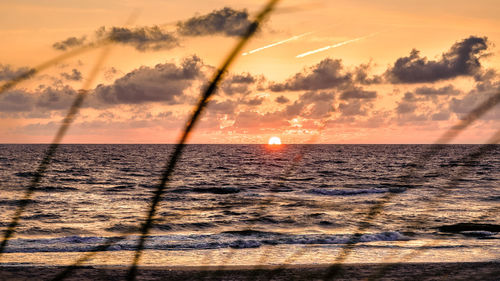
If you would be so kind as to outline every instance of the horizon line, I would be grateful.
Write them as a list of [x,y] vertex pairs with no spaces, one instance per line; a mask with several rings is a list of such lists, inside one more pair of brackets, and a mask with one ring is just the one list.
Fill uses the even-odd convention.
[[[280,145],[436,145],[435,143],[283,143]],[[61,145],[175,145],[178,143],[61,143]],[[268,145],[268,143],[189,143],[185,145]],[[0,145],[51,145],[50,141],[45,143],[0,143]],[[436,144],[439,145],[485,145],[485,143],[444,143],[440,144]],[[500,144],[492,144],[495,145],[500,145]]]

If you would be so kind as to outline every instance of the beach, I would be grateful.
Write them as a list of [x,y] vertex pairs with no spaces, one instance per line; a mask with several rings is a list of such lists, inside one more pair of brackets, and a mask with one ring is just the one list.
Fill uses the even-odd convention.
[[[485,280],[497,280],[500,272],[500,262],[481,262],[479,263],[416,263],[394,264],[349,264],[343,265],[340,273],[330,280]],[[256,268],[255,266],[230,266],[222,268],[216,267],[144,267],[139,269],[138,280],[326,280],[328,265],[291,265],[286,266],[268,266]],[[48,267],[26,266],[0,266],[0,274],[1,280],[43,280],[50,280],[63,271],[66,267]],[[126,278],[127,267],[77,267],[65,280],[122,280]]]

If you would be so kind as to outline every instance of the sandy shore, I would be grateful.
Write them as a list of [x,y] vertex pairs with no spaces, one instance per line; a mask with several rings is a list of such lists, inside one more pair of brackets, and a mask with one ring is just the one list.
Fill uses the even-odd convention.
[[[336,275],[334,280],[499,280],[500,270],[500,262],[483,262],[481,263],[418,263],[396,264],[351,264],[343,265],[341,271]],[[263,267],[259,268],[242,266],[221,268],[213,267],[144,267],[139,270],[138,280],[273,280],[324,280],[330,269],[328,265],[294,265],[282,267]],[[17,265],[13,266],[0,266],[0,280],[51,280],[63,271],[65,267],[41,267]],[[63,280],[124,280],[127,271],[126,267],[79,267]]]

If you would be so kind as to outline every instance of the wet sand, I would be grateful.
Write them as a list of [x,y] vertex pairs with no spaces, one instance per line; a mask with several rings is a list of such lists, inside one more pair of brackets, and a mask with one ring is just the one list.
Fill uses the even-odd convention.
[[[347,264],[342,266],[340,271],[331,279],[332,275],[328,275],[329,265],[291,265],[282,267],[270,266],[255,268],[255,266],[229,266],[224,268],[212,267],[144,267],[140,268],[137,280],[267,280],[409,280],[500,280],[500,262],[482,262],[478,263],[416,263],[394,264]],[[49,267],[18,265],[7,266],[0,266],[0,280],[51,280],[63,271],[66,267]],[[63,280],[124,280],[127,272],[127,267],[97,267],[86,266],[77,268]]]

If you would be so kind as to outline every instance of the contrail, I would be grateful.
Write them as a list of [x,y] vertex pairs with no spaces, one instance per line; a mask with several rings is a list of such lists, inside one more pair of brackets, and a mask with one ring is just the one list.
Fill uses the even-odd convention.
[[256,52],[279,45],[283,44],[290,41],[296,40],[304,36],[311,34],[313,32],[309,32],[305,33],[280,41],[266,46],[258,48],[242,54],[244,56],[252,54]]
[[379,33],[374,33],[366,36],[353,39],[345,41],[332,45],[328,46],[318,49],[304,53],[297,55],[296,58],[300,58],[313,54],[320,52],[325,51],[329,49],[338,47],[354,42],[364,39],[374,36]]

